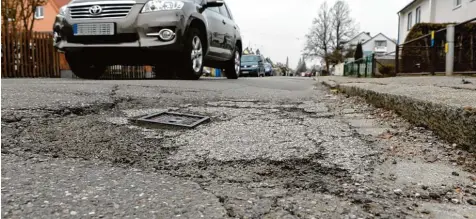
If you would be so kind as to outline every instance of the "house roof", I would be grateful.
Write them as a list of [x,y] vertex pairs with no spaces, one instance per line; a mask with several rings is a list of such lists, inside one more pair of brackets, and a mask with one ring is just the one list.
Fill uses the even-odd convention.
[[407,9],[413,5],[415,3],[421,0],[412,0],[412,1],[399,11],[398,12],[397,14]]
[[359,36],[363,34],[367,34],[370,38],[371,37],[368,32],[362,32],[358,34],[352,38],[348,40],[347,39],[345,43],[348,43],[353,40]]
[[396,41],[392,39],[391,39],[385,35],[381,33],[380,33],[376,35],[375,36],[361,44],[363,45],[371,41],[375,38],[380,35],[384,36],[384,37],[393,42],[396,44]]

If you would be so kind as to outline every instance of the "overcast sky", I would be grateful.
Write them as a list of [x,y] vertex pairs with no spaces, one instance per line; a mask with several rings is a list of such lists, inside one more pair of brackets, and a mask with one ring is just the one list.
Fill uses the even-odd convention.
[[[233,15],[241,30],[245,46],[251,43],[252,48],[259,48],[263,55],[268,56],[275,62],[286,62],[286,56],[289,56],[290,67],[295,68],[304,45],[304,37],[311,25],[313,19],[316,15],[319,7],[325,0],[226,0]],[[412,0],[347,0],[352,10],[352,15],[359,25],[359,30],[362,31],[370,32],[372,36],[381,32],[391,38],[397,38],[398,26],[397,12]],[[327,4],[332,5],[336,0],[329,0]]]

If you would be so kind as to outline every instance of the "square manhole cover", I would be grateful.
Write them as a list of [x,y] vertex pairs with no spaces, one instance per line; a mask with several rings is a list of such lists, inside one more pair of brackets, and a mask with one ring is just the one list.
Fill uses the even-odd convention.
[[202,123],[210,121],[210,119],[211,118],[202,116],[177,113],[169,112],[161,112],[163,113],[158,113],[145,116],[138,119],[137,120],[137,121],[145,123],[154,124],[159,124],[177,126],[189,128],[193,128],[197,126]]

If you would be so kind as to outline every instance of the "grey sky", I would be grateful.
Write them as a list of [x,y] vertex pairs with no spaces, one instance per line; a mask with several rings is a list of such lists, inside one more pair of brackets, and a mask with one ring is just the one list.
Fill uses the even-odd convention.
[[[316,16],[319,7],[325,0],[227,0],[236,21],[241,29],[246,47],[250,43],[253,48],[259,48],[264,55],[270,57],[275,62],[285,62],[287,56],[289,56],[290,62],[290,67],[295,67],[298,61],[305,41],[304,37],[312,23],[312,19]],[[397,38],[398,26],[397,12],[412,0],[347,0],[352,10],[352,15],[359,24],[359,30],[370,32],[372,36],[381,32],[391,38]],[[336,0],[328,0],[329,5],[333,4]]]

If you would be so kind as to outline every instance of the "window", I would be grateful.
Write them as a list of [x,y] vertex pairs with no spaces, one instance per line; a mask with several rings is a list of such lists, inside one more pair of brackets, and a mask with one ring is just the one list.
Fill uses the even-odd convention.
[[411,11],[408,15],[408,18],[407,23],[408,21],[407,26],[407,30],[410,30],[412,26],[412,21],[413,15]]
[[378,47],[387,47],[387,41],[383,40],[379,41],[375,41],[375,46]]
[[219,13],[221,12],[219,10],[218,7],[210,7],[206,9],[212,11],[214,12]]
[[229,14],[225,6],[226,5],[221,5],[223,6],[219,7],[220,14],[221,14],[226,17],[231,19]]
[[40,19],[44,18],[44,7],[42,6],[37,6],[35,11],[34,18],[36,19]]
[[416,13],[415,15],[416,19],[415,20],[415,24],[417,24],[421,22],[421,7],[417,7],[416,9]]
[[226,7],[226,3],[225,5],[226,9],[228,13],[230,19],[233,20],[233,16],[231,12],[227,6]]

